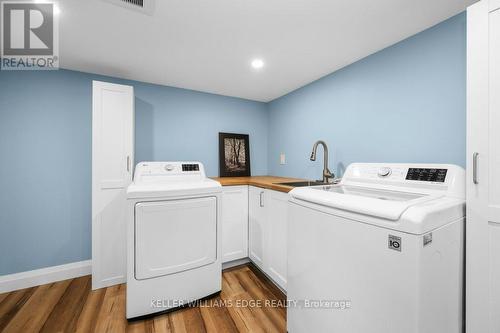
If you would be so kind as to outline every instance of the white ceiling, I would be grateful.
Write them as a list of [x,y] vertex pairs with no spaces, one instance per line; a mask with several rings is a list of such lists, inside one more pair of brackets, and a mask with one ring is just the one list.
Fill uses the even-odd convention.
[[[61,67],[71,69],[243,98],[260,101],[270,101],[351,63],[425,29],[462,11],[476,0],[155,0],[155,10],[151,16],[111,4],[102,0],[60,0],[60,53]],[[257,71],[250,67],[251,60],[258,57],[265,61],[265,67]]]

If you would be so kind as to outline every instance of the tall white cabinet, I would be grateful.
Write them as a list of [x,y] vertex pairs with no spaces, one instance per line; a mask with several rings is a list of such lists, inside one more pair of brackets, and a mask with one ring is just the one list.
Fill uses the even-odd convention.
[[467,62],[467,216],[466,275],[466,332],[471,333],[500,333],[500,0],[483,0],[468,8],[467,15]]
[[134,96],[133,87],[103,82],[93,81],[92,141],[92,288],[95,289],[125,282],[126,278],[126,219],[125,215],[126,189],[132,180],[134,155]]

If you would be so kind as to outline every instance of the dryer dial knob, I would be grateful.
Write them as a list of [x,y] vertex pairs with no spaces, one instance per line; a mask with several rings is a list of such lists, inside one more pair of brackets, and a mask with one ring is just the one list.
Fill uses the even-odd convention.
[[391,168],[387,167],[383,167],[378,170],[378,176],[382,177],[386,177],[390,175],[392,172]]
[[171,164],[167,164],[165,167],[166,172],[167,171],[171,171],[174,170],[174,165]]

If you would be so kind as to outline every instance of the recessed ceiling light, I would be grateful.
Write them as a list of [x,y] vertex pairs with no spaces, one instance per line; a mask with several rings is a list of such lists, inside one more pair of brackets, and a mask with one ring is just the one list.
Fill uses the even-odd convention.
[[251,62],[251,66],[255,69],[261,69],[264,65],[264,61],[261,59],[255,59]]

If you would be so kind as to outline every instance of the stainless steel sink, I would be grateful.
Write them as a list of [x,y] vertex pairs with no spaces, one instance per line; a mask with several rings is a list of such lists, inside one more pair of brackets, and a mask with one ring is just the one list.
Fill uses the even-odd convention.
[[294,187],[305,187],[309,186],[328,185],[332,185],[327,183],[316,181],[300,181],[298,182],[290,182],[276,183],[274,184],[281,185],[282,185]]

